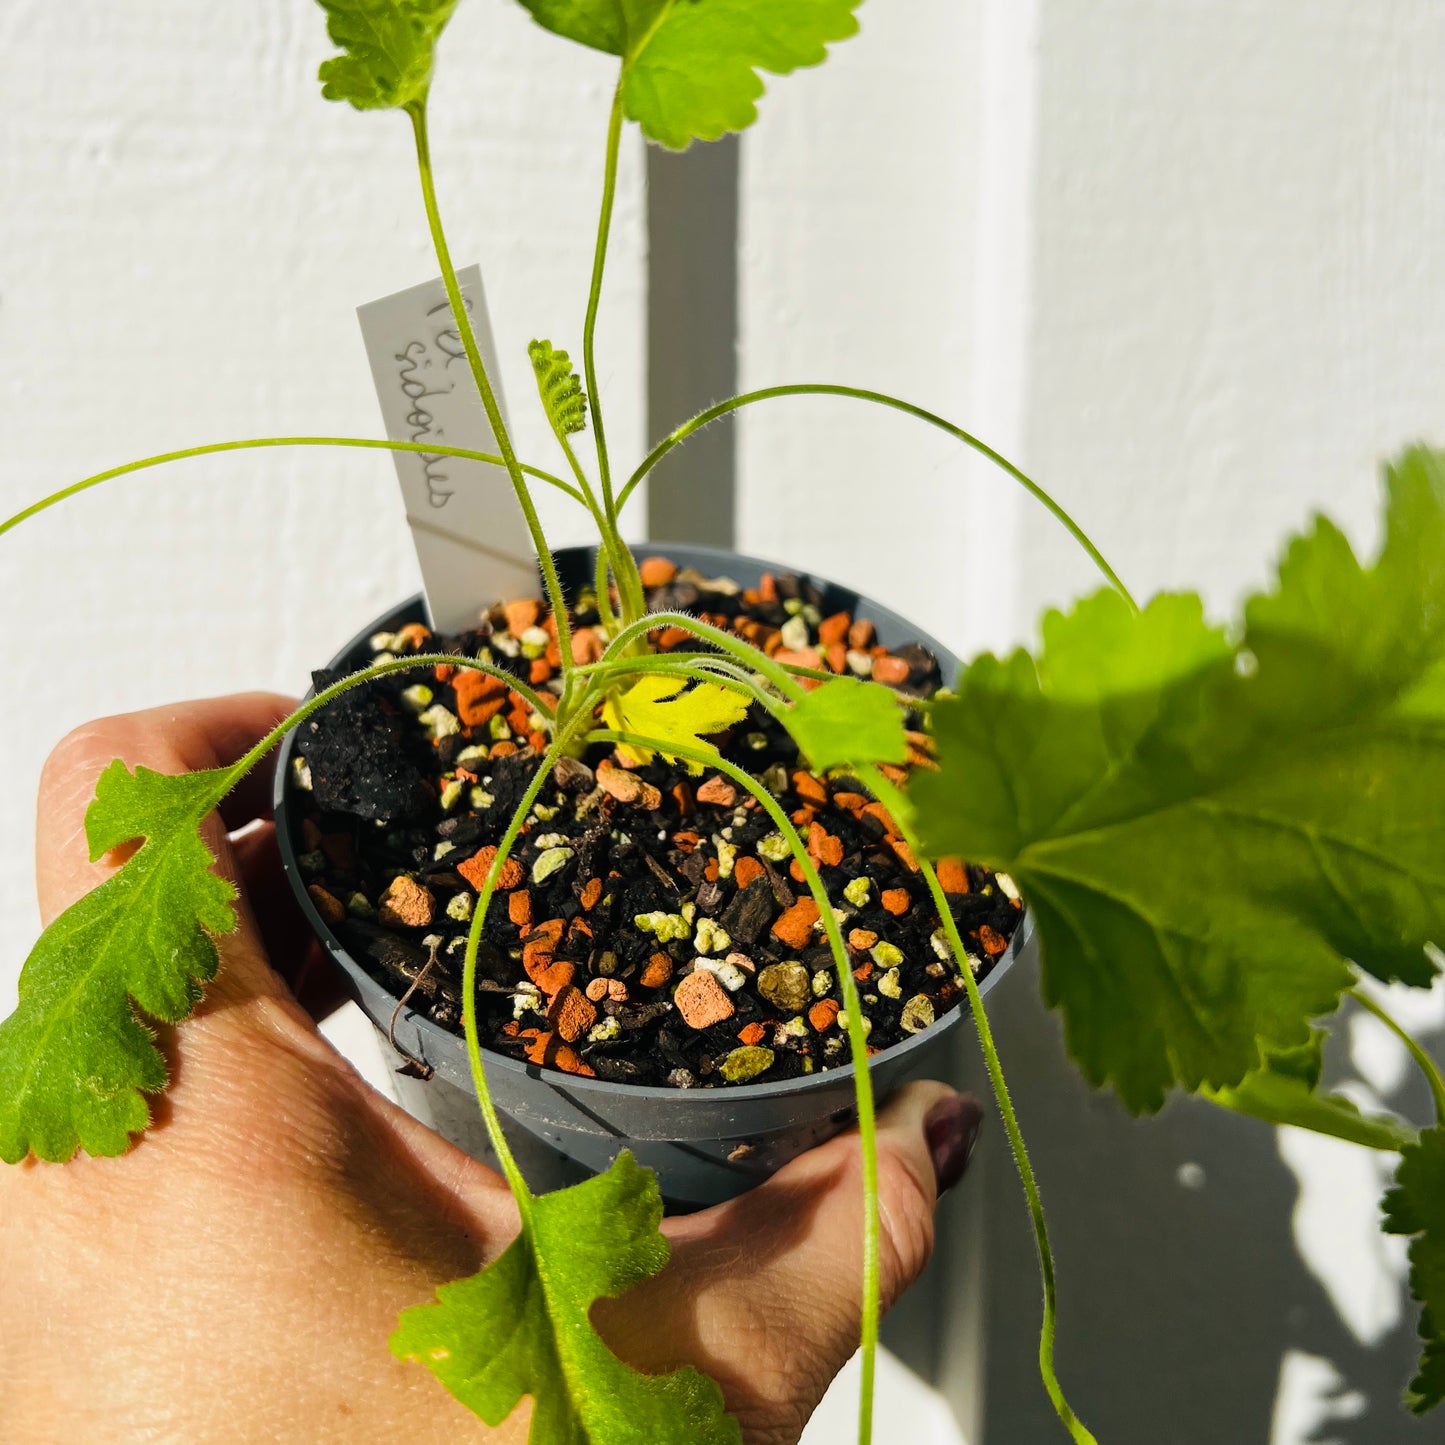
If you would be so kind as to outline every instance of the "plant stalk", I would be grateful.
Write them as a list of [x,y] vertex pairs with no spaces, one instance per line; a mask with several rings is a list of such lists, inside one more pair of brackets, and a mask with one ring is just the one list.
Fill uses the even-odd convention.
[[834,959],[844,1000],[857,1106],[864,1190],[863,1275],[860,1346],[862,1373],[859,1412],[859,1445],[870,1445],[880,1298],[878,1179],[875,1111],[866,1039],[862,1027],[861,1003],[837,919],[816,868],[788,815],[756,778],[711,749],[689,747],[628,732],[605,729],[589,733],[589,741],[609,742],[659,751],[716,769],[752,794],[787,841],[817,907]]
[[1084,550],[1107,581],[1137,613],[1138,607],[1128,589],[1085,532],[1053,497],[1005,457],[972,434],[932,412],[894,396],[872,390],[836,384],[802,383],[765,388],[726,399],[698,413],[660,441],[637,467],[619,495],[617,506],[619,512],[642,479],[674,448],[708,424],[744,406],[771,399],[799,395],[830,395],[865,401],[900,411],[946,432],[1001,468],[1050,511]]
[[1387,1010],[1362,989],[1357,987],[1350,992],[1358,1004],[1386,1025],[1404,1045],[1428,1082],[1436,1112],[1437,1123],[1445,1126],[1445,1078],[1433,1059],[1403,1026],[1399,1024]]
[[217,797],[223,797],[289,732],[337,697],[352,688],[389,673],[420,668],[431,669],[438,665],[447,665],[479,671],[502,680],[540,711],[544,706],[536,693],[505,670],[472,657],[443,653],[419,653],[372,664],[337,681],[302,703],[225,771],[225,788]]
[[1027,1200],[1039,1262],[1043,1294],[1043,1314],[1038,1351],[1039,1373],[1059,1418],[1077,1445],[1097,1445],[1097,1440],[1072,1410],[1057,1378],[1053,1359],[1057,1312],[1056,1273],[1041,1196],[983,1003],[965,948],[946,897],[931,865],[924,858],[920,839],[909,823],[904,796],[872,765],[857,769],[858,777],[888,809],[920,865],[968,997],[990,1081]]
[[429,151],[425,100],[406,108],[413,124],[417,161],[427,219],[453,317],[479,393],[518,502],[524,514],[545,583],[550,608],[556,620],[563,678],[569,679],[573,663],[568,612],[551,552],[503,419],[462,298],[444,232],[436,198]]
[[[334,447],[420,453],[429,456],[447,456],[505,466],[502,456],[473,450],[418,442],[326,436],[293,436],[285,437],[247,439],[207,444],[166,452],[110,468],[64,487],[0,522],[0,535],[57,504],[112,479],[141,470],[195,457],[233,451],[285,447]],[[527,464],[518,463],[522,472],[557,488],[581,503],[585,499],[569,483],[552,474]]]
[[626,626],[609,642],[603,661],[610,661],[626,652],[628,645],[654,627],[675,626],[714,644],[769,680],[788,698],[796,701],[804,692],[785,668],[739,637],[685,613],[657,612]]
[[618,525],[619,506],[614,496],[595,358],[595,337],[615,195],[623,117],[622,87],[620,79],[613,95],[606,142],[603,185],[583,335],[583,359],[589,410],[591,416],[606,525],[604,535],[617,578],[624,621],[634,621],[646,611],[639,571],[630,551],[621,541]]
[[532,1194],[507,1143],[487,1081],[480,1043],[476,1011],[477,961],[483,928],[498,879],[526,819],[564,747],[568,733],[559,729],[517,806],[497,847],[493,861],[478,895],[468,933],[463,966],[463,1026],[468,1059],[480,1109],[493,1148],[516,1201],[525,1232],[532,1232]]

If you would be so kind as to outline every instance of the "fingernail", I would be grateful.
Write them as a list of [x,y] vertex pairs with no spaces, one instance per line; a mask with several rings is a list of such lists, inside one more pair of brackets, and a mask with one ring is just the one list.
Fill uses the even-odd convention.
[[982,1112],[976,1101],[969,1097],[956,1094],[935,1104],[925,1118],[925,1135],[934,1170],[938,1192],[942,1194],[959,1182],[965,1171],[977,1141],[982,1121]]

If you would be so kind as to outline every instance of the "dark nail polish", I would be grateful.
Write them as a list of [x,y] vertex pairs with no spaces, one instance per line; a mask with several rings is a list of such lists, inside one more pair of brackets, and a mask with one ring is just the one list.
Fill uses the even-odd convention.
[[932,1160],[938,1191],[941,1195],[960,1181],[964,1173],[977,1140],[982,1120],[981,1110],[975,1101],[965,1096],[955,1095],[936,1104],[925,1118],[925,1136]]

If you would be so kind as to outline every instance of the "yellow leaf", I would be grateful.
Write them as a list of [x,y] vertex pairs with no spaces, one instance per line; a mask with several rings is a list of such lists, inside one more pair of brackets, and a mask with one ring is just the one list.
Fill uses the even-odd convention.
[[[684,692],[684,679],[664,674],[651,674],[642,677],[626,692],[608,699],[603,706],[603,719],[611,730],[644,735],[662,744],[673,742],[692,746],[710,747],[704,740],[707,735],[721,732],[741,721],[748,713],[749,697],[720,683],[700,683]],[[650,762],[653,750],[619,745],[619,752],[632,763]],[[659,749],[670,762],[676,759],[663,747]],[[700,765],[690,765],[690,771],[700,771]]]

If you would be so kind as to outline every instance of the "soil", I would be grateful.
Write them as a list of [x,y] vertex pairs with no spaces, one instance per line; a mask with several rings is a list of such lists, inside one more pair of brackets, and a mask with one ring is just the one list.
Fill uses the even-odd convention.
[[[659,758],[639,767],[598,746],[582,760],[567,759],[543,790],[488,910],[479,962],[478,1022],[484,1047],[544,1066],[619,1082],[691,1088],[788,1079],[848,1061],[835,964],[799,871],[755,800],[709,769],[695,776]],[[411,1008],[460,1034],[462,956],[472,908],[501,834],[535,771],[545,739],[521,695],[474,672],[396,672],[344,695],[301,728],[291,780],[297,858],[318,912],[355,958]],[[803,834],[841,921],[874,1053],[926,1027],[965,999],[922,877],[887,815],[854,777],[809,773],[784,729],[756,708],[744,723],[713,740],[726,758],[762,778]],[[908,703],[929,697],[941,683],[937,659],[916,643],[889,651],[845,611],[821,616],[822,594],[808,579],[781,573],[748,590],[650,558],[643,566],[650,610],[686,610],[738,633],[781,660],[886,682]],[[435,638],[420,623],[371,639],[376,656],[425,650],[486,657],[544,693],[559,684],[556,630],[537,601],[494,607],[471,632]],[[985,977],[1023,917],[1011,883],[957,859],[937,869],[978,978]],[[575,657],[592,661],[601,651],[595,600],[584,592],[573,613]],[[931,766],[930,743],[910,711],[910,766]],[[675,628],[653,631],[655,650],[698,650],[697,640]],[[318,689],[341,674],[314,673]]]

